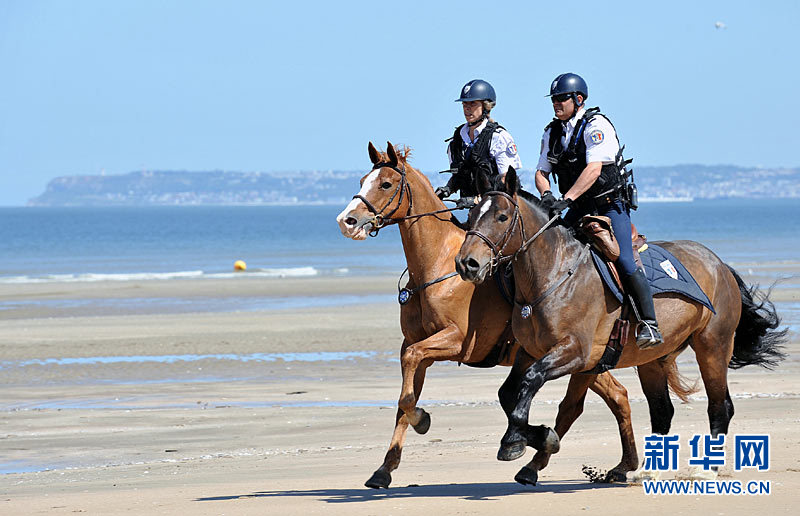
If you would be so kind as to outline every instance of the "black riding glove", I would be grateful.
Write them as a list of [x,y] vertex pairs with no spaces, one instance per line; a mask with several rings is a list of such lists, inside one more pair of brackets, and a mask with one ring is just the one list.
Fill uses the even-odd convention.
[[572,200],[565,198],[555,200],[549,209],[549,215],[551,218],[561,214],[564,210],[569,208],[572,204]]
[[550,209],[556,201],[556,199],[552,192],[553,191],[548,190],[541,194],[541,201],[542,207],[549,211]]
[[468,197],[463,197],[456,201],[455,208],[463,208],[470,209],[476,205],[475,197],[467,196]]
[[443,199],[451,195],[452,191],[449,185],[439,187],[435,190],[435,194],[441,199]]

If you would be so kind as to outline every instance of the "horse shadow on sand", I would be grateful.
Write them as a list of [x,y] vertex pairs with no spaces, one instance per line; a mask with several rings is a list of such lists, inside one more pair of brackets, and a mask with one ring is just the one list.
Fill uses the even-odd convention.
[[589,490],[608,489],[626,489],[628,484],[602,484],[579,481],[547,482],[540,482],[536,487],[524,486],[513,482],[495,483],[472,483],[420,485],[412,484],[405,487],[393,487],[389,489],[376,490],[367,488],[257,491],[252,493],[203,497],[193,500],[199,502],[232,500],[250,498],[283,498],[287,497],[314,498],[327,503],[345,503],[374,501],[388,499],[419,498],[448,498],[478,501],[487,501],[517,495],[533,495],[543,492],[558,494],[566,494]]

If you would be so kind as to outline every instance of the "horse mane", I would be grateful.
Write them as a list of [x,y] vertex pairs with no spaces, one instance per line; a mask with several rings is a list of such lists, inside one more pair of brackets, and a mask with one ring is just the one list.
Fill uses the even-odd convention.
[[[531,210],[540,214],[546,219],[550,218],[542,205],[540,198],[530,192],[520,188],[518,183],[518,187],[516,192],[517,198],[522,200],[529,206]],[[569,228],[565,226],[563,220],[559,220],[551,227],[555,228],[559,227],[565,231],[569,237],[568,242],[570,240],[582,243],[581,237],[574,228]],[[499,184],[501,191],[504,191],[503,187],[503,183],[498,180],[497,183]]]
[[[394,145],[394,149],[399,161],[401,161],[406,164],[408,164],[410,160],[412,154],[412,150],[410,147],[400,144],[402,145]],[[378,149],[382,161],[386,162],[390,161],[387,152]]]

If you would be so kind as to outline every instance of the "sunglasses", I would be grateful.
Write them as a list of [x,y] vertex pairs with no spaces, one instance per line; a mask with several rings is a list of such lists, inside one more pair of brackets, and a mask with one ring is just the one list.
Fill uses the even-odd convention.
[[551,98],[553,102],[557,102],[562,103],[572,98],[572,94],[570,93],[564,93],[566,94],[553,95]]

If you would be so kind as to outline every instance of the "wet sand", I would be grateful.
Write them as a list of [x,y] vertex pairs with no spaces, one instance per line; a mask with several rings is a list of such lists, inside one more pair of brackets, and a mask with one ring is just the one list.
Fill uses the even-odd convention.
[[[512,478],[530,457],[507,464],[494,459],[506,422],[495,395],[508,369],[479,370],[442,362],[430,368],[421,405],[432,414],[432,427],[426,435],[409,434],[401,464],[389,490],[373,491],[362,484],[381,463],[391,436],[399,384],[399,308],[393,301],[396,278],[379,277],[74,283],[0,286],[0,301],[19,303],[0,312],[0,382],[4,394],[0,403],[0,509],[1,514],[417,514],[481,514],[539,512],[549,514],[670,512],[678,514],[749,514],[753,512],[794,513],[800,498],[800,338],[800,289],[777,289],[772,296],[792,330],[788,357],[775,372],[750,367],[729,373],[729,383],[736,410],[730,433],[770,433],[771,470],[730,472],[735,480],[770,480],[773,494],[767,496],[647,496],[640,485],[594,485],[580,472],[583,465],[607,470],[619,461],[620,451],[614,418],[595,394],[588,395],[586,408],[535,487],[520,486]],[[208,299],[265,300],[305,299],[338,295],[361,296],[370,303],[337,306],[318,303],[284,310],[219,311]],[[688,405],[677,402],[672,431],[682,436],[681,463],[688,458],[685,443],[691,435],[708,431],[703,388]],[[649,434],[648,409],[633,369],[614,372],[629,391],[641,459],[643,436]],[[531,422],[552,424],[567,380],[546,384],[533,403]],[[691,379],[700,377],[691,350],[679,358],[681,372]],[[798,268],[781,266],[780,274],[797,276]],[[120,298],[137,300],[103,310]]]

